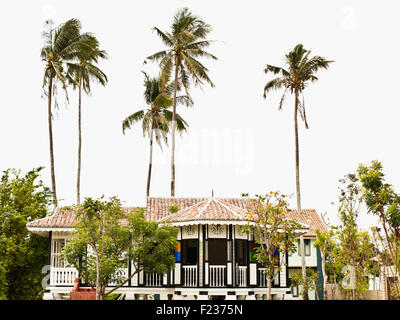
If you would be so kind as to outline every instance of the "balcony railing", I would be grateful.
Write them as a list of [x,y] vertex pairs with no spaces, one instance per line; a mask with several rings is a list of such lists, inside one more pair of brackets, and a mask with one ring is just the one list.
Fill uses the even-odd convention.
[[237,285],[240,287],[246,287],[247,285],[247,266],[238,266],[236,269],[236,273]]
[[226,285],[225,278],[226,269],[226,265],[213,265],[209,266],[209,276],[210,286],[213,287],[223,287]]
[[155,273],[145,273],[145,286],[157,287],[162,286],[162,281],[163,275]]
[[[267,287],[268,285],[268,278],[265,272],[266,268],[258,268],[258,282],[260,287]],[[275,274],[272,280],[272,285],[279,285],[279,274],[278,269],[276,266],[274,272]]]
[[[121,268],[117,270],[115,274],[115,277],[119,279],[126,280],[128,277],[128,268]],[[117,281],[110,281],[108,285],[112,286],[116,286],[118,284]],[[123,285],[126,286],[129,284],[127,283]]]
[[60,285],[73,286],[76,278],[78,277],[78,271],[74,268],[58,268],[52,267],[50,270],[50,285]]
[[187,266],[182,266],[183,270],[183,285],[189,287],[193,287],[197,286],[197,267],[195,264],[194,266],[190,265],[185,265]]

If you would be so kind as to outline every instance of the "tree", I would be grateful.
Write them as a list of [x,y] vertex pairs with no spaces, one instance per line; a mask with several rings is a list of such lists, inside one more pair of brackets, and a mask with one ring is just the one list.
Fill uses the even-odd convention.
[[327,292],[328,276],[326,269],[326,263],[327,257],[330,253],[335,245],[333,240],[334,236],[334,234],[333,230],[329,230],[325,231],[316,230],[316,235],[317,237],[314,246],[320,249],[322,261],[323,286],[323,298],[324,300],[328,300],[328,296]]
[[315,293],[319,290],[317,282],[318,282],[318,272],[313,270],[314,269],[307,269],[306,283],[305,287],[303,280],[302,273],[300,270],[293,273],[291,277],[291,286],[293,287],[300,286],[301,288],[301,292],[302,294],[304,291],[308,291],[307,292],[311,289],[313,289]]
[[210,25],[191,13],[188,8],[183,8],[176,13],[171,28],[171,32],[164,32],[155,26],[153,29],[161,39],[168,49],[160,51],[146,58],[145,63],[148,60],[159,62],[160,70],[160,78],[162,86],[169,84],[172,73],[174,73],[173,84],[174,82],[173,99],[173,104],[171,138],[171,196],[175,197],[175,141],[176,119],[177,93],[182,89],[184,90],[189,97],[190,76],[196,85],[201,86],[205,81],[213,87],[215,86],[209,77],[207,68],[197,59],[203,57],[209,58],[217,60],[215,56],[203,50],[211,45],[211,41],[205,39],[209,32],[212,30]]
[[[153,140],[154,135],[157,142],[162,149],[162,141],[167,142],[167,136],[173,116],[170,110],[168,110],[172,104],[171,91],[172,93],[172,86],[165,87],[163,92],[159,78],[151,78],[144,72],[145,77],[144,84],[145,88],[144,95],[144,99],[149,109],[143,109],[132,114],[123,120],[122,124],[122,128],[124,135],[126,130],[131,128],[134,123],[141,121],[144,136],[148,135],[150,140],[149,163],[146,192],[146,196],[148,197],[150,193],[150,186],[152,166]],[[186,131],[188,126],[185,120],[178,114],[175,115],[178,132]],[[191,99],[187,96],[177,97],[177,102],[184,103],[188,106],[192,105]]]
[[338,210],[341,224],[334,228],[336,231],[335,235],[337,239],[337,244],[333,253],[335,262],[346,267],[345,272],[349,272],[349,276],[342,280],[342,287],[346,293],[351,292],[351,300],[364,299],[364,293],[368,288],[368,281],[365,277],[371,267],[372,258],[375,256],[375,249],[367,231],[360,231],[357,225],[357,219],[359,215],[362,202],[357,176],[353,174],[349,174],[339,181],[341,183],[339,199],[340,204]]
[[99,58],[107,59],[107,54],[104,50],[100,50],[98,41],[96,37],[90,34],[86,34],[86,38],[90,39],[91,45],[86,47],[83,47],[78,62],[67,62],[67,76],[73,86],[73,88],[78,90],[78,157],[77,180],[77,204],[80,205],[80,184],[81,162],[82,139],[81,116],[82,88],[87,95],[91,95],[91,82],[95,81],[104,86],[107,84],[107,77],[103,71],[96,66]]
[[49,207],[52,202],[52,195],[50,189],[38,178],[43,167],[39,167],[24,174],[14,169],[8,169],[3,172],[0,183],[0,299],[19,300],[41,300],[43,295],[42,281],[43,277],[42,267],[48,264],[48,240],[29,232],[26,226],[27,222],[47,216]]
[[[154,221],[150,222],[145,220],[143,210],[129,211],[124,211],[119,200],[114,197],[109,200],[86,198],[82,205],[76,208],[76,217],[75,230],[71,241],[66,246],[64,252],[66,261],[77,269],[84,282],[88,285],[96,288],[96,299],[101,300],[128,282],[134,275],[143,270],[147,272],[166,273],[173,268],[175,261],[173,252],[177,244],[176,238],[177,229],[166,225],[161,227]],[[132,263],[133,268],[132,273],[125,277],[117,272],[121,268],[126,267],[128,263]],[[111,282],[118,284],[112,289],[106,291],[106,287]]]
[[[271,290],[273,278],[276,274],[286,262],[285,259],[279,259],[279,253],[286,255],[287,252],[295,252],[295,246],[294,242],[295,236],[295,231],[302,226],[294,221],[286,218],[286,214],[288,210],[286,196],[277,192],[271,192],[265,195],[255,195],[255,199],[250,200],[252,204],[248,212],[249,224],[242,229],[248,233],[253,232],[255,236],[255,240],[257,244],[255,256],[256,260],[265,267],[265,273],[268,279],[267,299],[271,301]],[[243,194],[244,197],[248,197],[248,194]]]
[[[288,71],[282,68],[269,65],[264,70],[266,74],[272,73],[280,76],[272,80],[268,81],[264,88],[264,99],[269,91],[284,89],[282,97],[280,101],[279,110],[281,110],[284,100],[288,91],[295,96],[294,111],[295,147],[296,179],[296,186],[297,208],[300,221],[302,221],[301,212],[300,180],[299,173],[299,159],[298,124],[298,112],[308,129],[308,125],[306,116],[303,91],[309,84],[318,80],[315,74],[321,68],[327,69],[329,64],[333,62],[319,56],[309,58],[311,51],[304,49],[302,44],[298,44],[289,54],[285,55]],[[306,272],[304,250],[304,241],[303,236],[300,236],[300,249],[302,264],[302,272],[304,284],[306,284]],[[308,300],[308,293],[303,289],[303,299]],[[300,94],[303,98],[301,103],[300,99]]]
[[[380,222],[383,229],[383,236],[380,227],[374,228],[374,236],[380,240],[381,249],[383,249],[383,254],[380,256],[384,258],[382,261],[383,267],[392,266],[397,276],[400,274],[400,195],[396,193],[391,185],[385,182],[385,177],[382,165],[379,161],[373,161],[369,167],[361,163],[357,170],[357,177],[360,181],[362,198],[366,205],[368,212],[379,217]],[[391,291],[396,292],[400,292],[400,283],[398,279],[391,284]],[[396,298],[400,299],[400,295]]]
[[[64,63],[85,58],[85,49],[90,49],[93,45],[93,37],[88,34],[80,34],[81,25],[78,19],[71,19],[54,29],[50,20],[46,21],[45,26],[48,28],[42,34],[44,41],[44,45],[41,51],[41,59],[45,62],[45,66],[43,82],[43,88],[48,88],[46,93],[48,98],[48,115],[49,137],[51,176],[53,199],[54,205],[57,205],[56,185],[54,161],[53,139],[52,122],[52,99],[55,92],[56,84],[59,81],[66,92],[67,83]],[[56,100],[54,105],[57,105]]]

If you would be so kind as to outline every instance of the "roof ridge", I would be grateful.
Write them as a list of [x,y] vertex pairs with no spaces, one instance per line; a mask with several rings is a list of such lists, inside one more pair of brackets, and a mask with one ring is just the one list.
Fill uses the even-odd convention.
[[[201,210],[200,209],[198,213],[194,218],[194,219],[198,219],[201,215],[206,209],[208,207],[212,200],[212,198],[210,198]],[[202,201],[203,202],[206,200]],[[189,206],[188,208],[190,208]]]
[[[217,200],[217,202],[221,204],[224,208],[231,212],[234,216],[236,216],[240,218],[241,218],[245,217],[241,215],[236,212],[232,209],[230,208],[225,204],[221,201]],[[230,205],[235,207],[237,206],[232,205]],[[237,207],[238,209],[242,209],[238,207]]]

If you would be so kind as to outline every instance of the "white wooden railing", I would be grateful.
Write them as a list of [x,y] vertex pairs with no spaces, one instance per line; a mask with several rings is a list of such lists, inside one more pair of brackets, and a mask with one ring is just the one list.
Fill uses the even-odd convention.
[[[265,269],[267,268],[258,268],[259,282],[259,286],[262,287],[267,287],[268,285],[268,278],[266,274],[265,273]],[[274,285],[278,285],[279,283],[279,274],[278,269],[279,268],[275,267],[274,276],[272,280],[272,284]]]
[[51,267],[50,270],[50,285],[60,285],[73,286],[76,278],[78,277],[78,271],[74,268],[59,268]]
[[239,287],[246,287],[247,285],[247,266],[238,266],[236,269],[236,275],[237,283]]
[[183,282],[184,286],[193,287],[197,286],[197,266],[185,265],[187,266],[182,266],[183,270],[183,275],[184,277]]
[[162,279],[163,275],[155,273],[145,273],[145,285],[148,286],[156,287],[157,286],[161,286],[162,284]]
[[265,268],[258,268],[258,272],[259,286],[262,287],[267,287],[268,283],[268,278],[265,272]]
[[[122,278],[122,280],[126,280],[128,277],[128,268],[121,268],[116,271],[115,276],[119,278]],[[117,281],[112,281],[107,285],[113,286],[117,285]],[[127,283],[123,285],[126,286],[129,284]]]
[[224,287],[225,285],[225,277],[226,265],[213,265],[209,266],[209,282],[211,287]]

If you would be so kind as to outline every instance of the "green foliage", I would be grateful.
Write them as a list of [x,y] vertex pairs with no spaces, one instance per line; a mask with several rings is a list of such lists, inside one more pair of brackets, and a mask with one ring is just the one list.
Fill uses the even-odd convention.
[[170,32],[164,32],[155,26],[153,29],[167,47],[167,49],[156,53],[146,58],[148,60],[159,62],[161,73],[160,79],[163,86],[168,85],[174,70],[177,70],[179,79],[175,79],[178,83],[178,90],[184,89],[187,96],[189,96],[190,76],[196,85],[202,85],[204,81],[208,83],[213,87],[214,85],[208,75],[208,69],[197,59],[203,57],[210,58],[214,60],[218,60],[215,56],[204,50],[213,42],[205,39],[211,30],[211,26],[190,12],[188,8],[182,8],[174,17]]
[[[379,217],[380,223],[380,227],[376,227],[372,229],[375,243],[380,250],[379,259],[383,266],[393,266],[398,275],[400,272],[400,195],[396,193],[391,185],[385,182],[385,177],[382,164],[378,161],[372,161],[370,166],[360,164],[357,170],[357,178],[361,184],[360,188],[360,192],[369,213],[371,213]],[[392,282],[390,290],[399,298],[397,294],[400,290],[400,280]]]
[[[98,289],[98,300],[116,290],[105,291],[107,284],[114,281],[120,286],[127,282],[135,274],[143,270],[147,272],[166,273],[174,266],[174,257],[172,253],[177,244],[176,239],[177,230],[169,226],[159,227],[156,222],[145,221],[143,208],[127,212],[122,209],[120,200],[114,197],[107,201],[102,198],[98,199],[86,198],[83,204],[76,208],[77,218],[73,238],[64,250],[66,261],[78,269],[84,282]],[[129,259],[133,266],[132,274],[127,278],[117,273],[118,269],[126,267]]]
[[12,169],[5,170],[1,178],[0,191],[0,298],[13,300],[17,299],[32,300],[41,299],[43,294],[43,289],[41,283],[44,276],[41,272],[42,268],[48,263],[48,240],[31,233],[27,229],[26,224],[33,220],[45,217],[48,213],[48,208],[51,203],[51,193],[48,187],[44,186],[43,182],[38,180],[40,171],[44,168],[40,168],[32,170],[22,176],[20,171]]
[[179,210],[179,209],[178,205],[174,203],[175,204],[172,204],[169,208],[169,212],[174,213],[178,212]]
[[[265,273],[270,280],[268,292],[270,296],[270,286],[276,271],[276,267],[280,268],[286,261],[278,261],[279,255],[276,254],[276,250],[284,254],[287,252],[294,252],[296,247],[295,242],[295,231],[302,226],[295,221],[285,218],[288,211],[288,204],[286,200],[287,196],[276,192],[271,192],[265,195],[255,195],[255,199],[250,199],[252,204],[248,214],[249,223],[241,229],[247,233],[253,232],[255,236],[255,240],[257,244],[255,256],[256,261],[266,268]],[[241,196],[248,197],[248,193]]]
[[320,68],[327,69],[332,62],[320,56],[314,56],[310,58],[311,51],[304,49],[302,44],[298,44],[289,54],[285,55],[285,61],[288,67],[287,70],[277,67],[271,65],[267,65],[264,71],[267,74],[279,75],[280,76],[269,81],[268,81],[264,88],[264,97],[265,99],[268,93],[274,90],[284,89],[282,97],[280,101],[279,109],[281,109],[287,94],[289,91],[296,94],[296,103],[295,107],[299,108],[301,117],[305,124],[306,128],[308,128],[304,100],[304,95],[302,103],[298,97],[309,84],[318,80],[315,74]]
[[291,287],[295,287],[299,286],[300,290],[301,294],[305,289],[307,292],[311,289],[313,289],[316,293],[319,289],[318,276],[319,276],[318,272],[312,269],[308,268],[307,267],[306,274],[306,280],[304,283],[301,270],[298,270],[291,275]]

